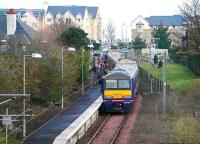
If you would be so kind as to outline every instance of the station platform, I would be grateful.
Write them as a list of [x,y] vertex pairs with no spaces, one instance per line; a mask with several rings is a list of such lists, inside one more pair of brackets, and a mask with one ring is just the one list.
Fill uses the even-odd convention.
[[86,111],[95,101],[101,97],[100,88],[91,88],[87,90],[84,96],[79,99],[79,101],[75,102],[71,107],[65,110],[54,118],[49,121],[32,134],[26,138],[23,142],[23,144],[53,144],[55,139],[59,135],[73,123],[76,119],[80,117],[80,115]]

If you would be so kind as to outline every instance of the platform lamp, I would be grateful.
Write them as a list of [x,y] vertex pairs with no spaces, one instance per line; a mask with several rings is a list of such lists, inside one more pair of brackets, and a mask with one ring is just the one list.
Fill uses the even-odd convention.
[[63,63],[64,59],[63,61],[64,57],[63,59],[64,55],[64,50],[71,51],[76,51],[76,49],[71,47],[67,48],[69,49],[62,48],[61,51],[61,60],[62,58],[61,67],[61,73],[62,77],[61,81],[62,85],[61,83],[61,90],[62,88],[61,93],[61,109],[64,109],[64,91],[63,87],[64,73],[64,61]]
[[38,58],[42,58],[42,55],[37,53],[33,53],[30,55],[24,55],[23,61],[24,59],[24,65],[23,63],[24,67],[23,82],[23,95],[24,93],[23,102],[23,112],[24,110],[23,115],[23,136],[25,139],[26,135],[26,101],[25,97],[26,93],[26,86],[25,88],[26,82],[25,84],[26,80],[25,82],[25,76],[26,72],[25,71],[25,67],[26,57]]

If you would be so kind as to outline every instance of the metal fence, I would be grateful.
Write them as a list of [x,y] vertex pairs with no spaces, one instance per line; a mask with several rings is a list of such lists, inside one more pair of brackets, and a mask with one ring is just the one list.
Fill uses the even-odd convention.
[[[163,87],[164,87],[163,83],[164,85],[163,81],[155,77],[151,74],[147,72],[147,71],[140,67],[139,66],[141,78],[141,86],[143,87],[143,91],[146,92],[152,92],[150,93],[159,92],[163,92]],[[170,87],[167,83],[166,88],[167,94],[169,94]],[[146,86],[144,85],[142,84],[146,84]]]

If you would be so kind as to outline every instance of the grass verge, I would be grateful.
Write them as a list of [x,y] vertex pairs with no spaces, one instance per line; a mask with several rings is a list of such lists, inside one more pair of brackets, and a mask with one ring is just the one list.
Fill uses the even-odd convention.
[[[171,89],[181,93],[186,93],[193,90],[194,89],[200,86],[200,77],[198,77],[190,70],[186,67],[182,65],[173,63],[172,62],[168,62],[167,64],[167,68],[166,72],[167,76],[167,82],[171,87]],[[151,73],[154,76],[160,79],[162,79],[162,67],[161,69],[156,67],[157,66],[152,66]],[[149,64],[143,64],[139,66],[143,67],[142,68],[149,72]]]

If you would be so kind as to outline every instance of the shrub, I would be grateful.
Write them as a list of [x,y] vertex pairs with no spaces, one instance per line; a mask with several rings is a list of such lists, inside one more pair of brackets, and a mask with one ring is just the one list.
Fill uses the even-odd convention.
[[158,63],[158,68],[161,68],[163,65],[163,63],[160,59]]
[[178,56],[182,57],[183,56],[188,56],[189,54],[189,52],[185,52],[179,51],[178,53],[177,51],[175,55]]
[[155,65],[158,64],[158,56],[156,55],[154,55],[154,63]]
[[199,138],[200,132],[200,122],[197,120],[191,117],[178,117],[180,118],[176,118],[172,123],[171,128],[172,128],[171,130],[173,138],[177,143],[199,143],[200,141],[200,136]]

